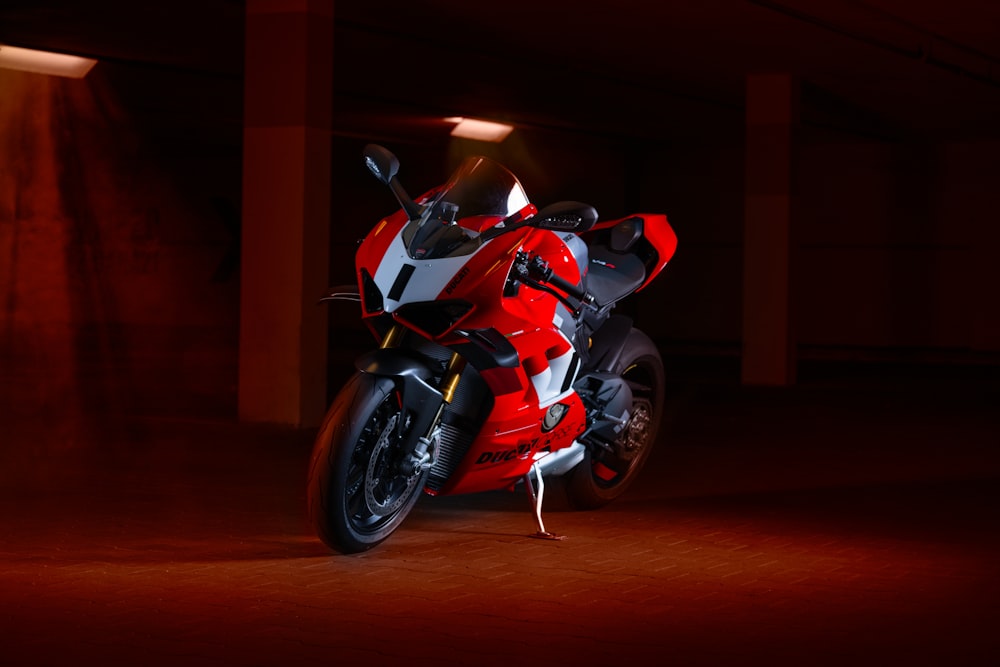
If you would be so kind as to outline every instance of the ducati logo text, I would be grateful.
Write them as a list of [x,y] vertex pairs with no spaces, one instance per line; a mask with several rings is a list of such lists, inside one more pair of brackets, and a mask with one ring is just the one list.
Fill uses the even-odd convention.
[[445,289],[445,292],[450,295],[456,288],[464,278],[468,275],[469,271],[469,267],[465,265],[457,274],[448,284]]
[[497,463],[504,461],[509,461],[515,458],[522,458],[527,456],[531,450],[531,445],[526,443],[519,445],[515,448],[500,450],[494,452],[490,451],[483,452],[476,461],[476,464]]

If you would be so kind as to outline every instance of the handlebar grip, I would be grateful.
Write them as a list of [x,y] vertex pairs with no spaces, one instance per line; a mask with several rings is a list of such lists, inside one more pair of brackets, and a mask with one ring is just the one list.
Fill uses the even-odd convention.
[[548,278],[548,282],[564,292],[583,302],[588,302],[592,301],[592,296],[588,294],[585,290],[553,273]]

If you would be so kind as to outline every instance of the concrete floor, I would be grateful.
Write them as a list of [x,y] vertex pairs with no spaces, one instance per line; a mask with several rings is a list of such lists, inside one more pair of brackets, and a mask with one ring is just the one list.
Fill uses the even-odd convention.
[[350,557],[331,554],[313,535],[304,517],[304,479],[312,432],[240,424],[221,418],[89,412],[61,416],[57,409],[19,404],[7,383],[0,432],[0,659],[3,665],[510,665],[515,663],[593,665],[1000,665],[1000,385],[995,368],[926,373],[922,368],[839,371],[830,367],[804,377],[794,389],[749,389],[713,376],[675,381],[665,429],[647,469],[626,496],[600,512],[569,511],[555,482],[547,487],[546,527],[569,537],[561,542],[534,541],[526,497],[502,492],[474,496],[422,499],[403,528],[378,550]]

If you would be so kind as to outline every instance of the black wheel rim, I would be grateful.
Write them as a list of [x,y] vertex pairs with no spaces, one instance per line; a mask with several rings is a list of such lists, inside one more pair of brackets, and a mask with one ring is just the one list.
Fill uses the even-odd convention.
[[389,525],[407,505],[407,501],[419,490],[421,474],[417,472],[407,475],[399,471],[399,440],[397,424],[401,416],[394,396],[389,396],[375,410],[365,426],[355,446],[347,473],[345,488],[345,504],[348,519],[354,530],[361,534],[374,534]]
[[592,458],[592,473],[595,484],[600,488],[611,489],[625,482],[629,477],[631,471],[639,466],[648,454],[655,436],[656,422],[655,407],[659,399],[655,371],[649,362],[640,359],[627,368],[622,374],[633,394],[633,400],[630,418],[621,435],[611,451],[606,451]]

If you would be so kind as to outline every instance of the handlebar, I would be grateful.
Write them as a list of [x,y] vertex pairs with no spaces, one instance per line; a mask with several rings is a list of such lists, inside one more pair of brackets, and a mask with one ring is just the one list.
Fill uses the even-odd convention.
[[524,266],[527,274],[539,282],[551,285],[578,300],[581,304],[594,305],[594,296],[584,289],[558,276],[541,257],[536,255],[529,259],[525,258]]

